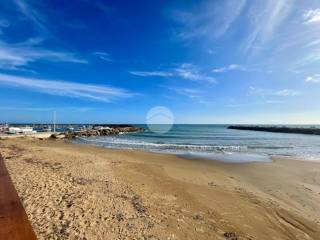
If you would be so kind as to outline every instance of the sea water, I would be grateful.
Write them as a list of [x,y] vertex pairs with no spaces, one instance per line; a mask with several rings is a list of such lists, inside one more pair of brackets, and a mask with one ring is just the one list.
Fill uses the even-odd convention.
[[[271,157],[276,156],[282,156],[307,160],[320,160],[320,136],[314,135],[293,134],[250,131],[228,129],[228,125],[197,125],[175,124],[169,132],[160,134],[149,130],[146,125],[136,125],[147,129],[143,132],[117,135],[118,136],[104,136],[84,138],[78,138],[73,141],[77,143],[90,144],[108,148],[127,149],[134,149],[155,152],[176,154],[188,158],[200,158],[209,159],[227,162],[266,162],[271,161]],[[320,127],[318,126],[299,126],[302,127]]]

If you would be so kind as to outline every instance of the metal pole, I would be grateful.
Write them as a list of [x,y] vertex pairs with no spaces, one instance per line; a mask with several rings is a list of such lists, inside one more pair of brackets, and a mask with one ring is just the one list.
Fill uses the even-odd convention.
[[56,111],[54,111],[54,135],[56,132]]

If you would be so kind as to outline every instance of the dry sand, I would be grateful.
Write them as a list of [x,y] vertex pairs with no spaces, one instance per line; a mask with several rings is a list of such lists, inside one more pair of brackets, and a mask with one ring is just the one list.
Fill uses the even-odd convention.
[[163,239],[229,239],[269,239],[320,239],[320,163],[299,161],[287,159],[274,159],[273,163],[228,164],[211,161],[182,159],[171,155],[157,154],[135,151],[111,150],[95,147],[70,144],[53,140],[7,139],[0,142],[0,151],[4,157],[6,165],[23,203],[29,218],[39,239],[148,239],[152,240]]

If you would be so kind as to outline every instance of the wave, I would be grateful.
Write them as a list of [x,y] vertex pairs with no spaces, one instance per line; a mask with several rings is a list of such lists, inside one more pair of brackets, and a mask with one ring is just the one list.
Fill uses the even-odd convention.
[[[320,153],[320,140],[319,136],[306,136],[302,135],[298,137],[296,135],[259,133],[251,132],[232,131],[227,129],[226,126],[182,125],[175,125],[170,132],[163,134],[158,134],[148,130],[147,125],[142,125],[146,127],[146,132],[125,134],[120,136],[94,137],[73,140],[77,143],[96,145],[107,148],[130,149],[138,149],[147,151],[168,153],[177,154],[189,154],[199,156],[203,154],[206,158],[223,159],[240,155],[243,159],[251,157],[246,154],[252,154],[267,156],[281,156],[296,157],[307,160],[312,159],[319,159]],[[251,159],[258,158],[254,155]]]
[[165,143],[158,142],[156,143],[140,141],[130,141],[122,139],[117,138],[113,138],[111,141],[109,140],[88,139],[79,137],[76,139],[79,139],[86,142],[90,142],[96,144],[101,144],[105,146],[112,146],[125,147],[130,146],[136,148],[144,148],[148,149],[149,148],[162,149],[185,150],[189,150],[210,151],[245,151],[247,150],[247,146],[232,145],[205,145],[187,144]]

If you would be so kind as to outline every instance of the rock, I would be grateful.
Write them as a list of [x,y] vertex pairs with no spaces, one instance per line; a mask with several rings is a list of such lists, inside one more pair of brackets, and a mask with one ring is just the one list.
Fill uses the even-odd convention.
[[116,126],[108,127],[101,127],[96,129],[77,131],[69,131],[62,133],[57,134],[53,134],[52,133],[51,138],[56,139],[63,139],[67,138],[68,139],[72,139],[78,137],[85,137],[98,136],[102,136],[117,135],[121,133],[140,132],[145,130],[142,128],[138,128],[133,126],[125,125],[124,126],[118,125],[114,125]]
[[139,196],[135,195],[132,199],[131,203],[132,203],[133,208],[140,214],[145,214],[146,212],[146,208],[142,205],[141,200]]
[[290,127],[282,126],[284,127],[274,126],[257,126],[237,125],[231,125],[233,126],[229,126],[228,129],[241,130],[259,131],[266,132],[284,133],[303,134],[320,135],[320,129],[318,128],[312,128],[294,127]]
[[236,233],[232,232],[226,232],[225,231],[224,236],[226,239],[227,240],[238,240]]

